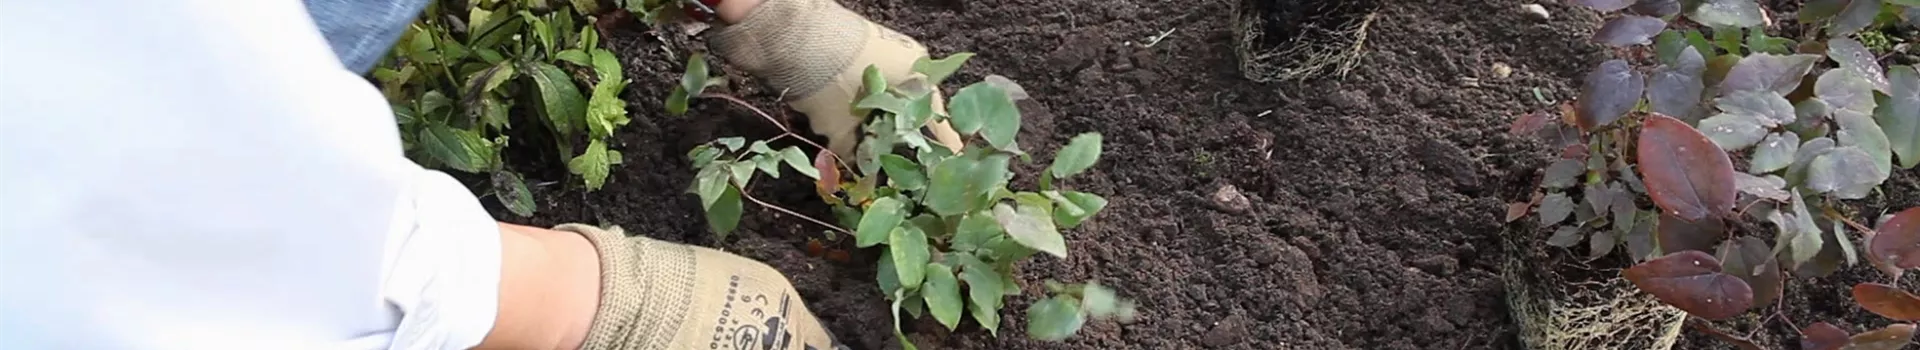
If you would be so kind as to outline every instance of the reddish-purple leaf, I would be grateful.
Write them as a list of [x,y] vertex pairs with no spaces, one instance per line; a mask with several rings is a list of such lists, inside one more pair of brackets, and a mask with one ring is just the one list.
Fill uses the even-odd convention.
[[1784,95],[1792,93],[1800,84],[1802,79],[1821,57],[1809,54],[1779,55],[1756,53],[1740,59],[1727,73],[1720,86],[1723,95],[1739,91],[1770,91]]
[[835,161],[835,155],[827,150],[823,149],[814,156],[813,165],[820,175],[816,182],[816,191],[824,198],[832,198],[834,193],[839,191],[840,174]]
[[1877,56],[1861,43],[1853,39],[1842,36],[1830,39],[1827,53],[1828,57],[1839,63],[1841,69],[1852,71],[1872,84],[1875,90],[1884,93],[1890,93],[1891,82],[1887,77],[1886,72],[1877,61]]
[[1612,59],[1604,62],[1586,77],[1577,105],[1577,115],[1576,124],[1587,131],[1610,123],[1619,119],[1635,107],[1643,96],[1646,82],[1641,73],[1633,69],[1628,62],[1618,59]]
[[1852,343],[1848,333],[1826,322],[1818,322],[1800,330],[1803,337],[1800,342],[1802,350],[1838,350]]
[[1704,86],[1704,73],[1706,69],[1706,62],[1700,52],[1689,46],[1682,48],[1673,65],[1663,65],[1656,68],[1650,73],[1647,95],[1650,107],[1653,112],[1674,116],[1690,116],[1701,102]]
[[1531,208],[1541,202],[1544,197],[1544,192],[1535,191],[1532,195],[1529,201],[1512,203],[1508,205],[1505,221],[1509,223],[1515,221],[1529,213]]
[[1515,135],[1523,135],[1537,132],[1543,127],[1553,120],[1545,111],[1537,111],[1519,116],[1510,126],[1509,133]]
[[1571,3],[1589,7],[1601,12],[1611,12],[1624,9],[1634,4],[1636,0],[1572,0]]
[[1595,34],[1592,40],[1604,44],[1622,47],[1651,44],[1651,37],[1659,34],[1668,24],[1660,18],[1632,15],[1626,15],[1608,21]]
[[1682,9],[1679,0],[1638,0],[1627,10],[1631,13],[1655,17],[1664,17],[1679,13]]
[[1879,226],[1878,233],[1868,238],[1866,249],[1869,257],[1875,264],[1894,269],[1888,272],[1897,278],[1899,271],[1920,267],[1920,207],[1907,209],[1894,215]]
[[1854,286],[1852,294],[1856,302],[1864,309],[1887,318],[1906,321],[1920,320],[1920,298],[1908,292],[1901,290],[1896,287],[1878,283],[1861,283]]
[[1705,252],[1712,250],[1714,246],[1726,237],[1727,230],[1723,220],[1716,218],[1706,218],[1699,221],[1688,221],[1671,215],[1661,214],[1655,231],[1655,237],[1663,253],[1675,253],[1692,250]]
[[1751,287],[1738,278],[1721,273],[1721,263],[1706,253],[1698,251],[1687,251],[1668,255],[1633,266],[1622,274],[1640,289],[1654,296],[1659,300],[1696,316],[1711,320],[1725,319],[1743,313],[1753,305],[1753,293]]
[[1589,153],[1589,147],[1584,144],[1574,144],[1566,147],[1562,150],[1561,159],[1578,160],[1588,159]]
[[1850,339],[1852,343],[1851,350],[1897,350],[1903,348],[1911,339],[1915,332],[1915,326],[1911,324],[1901,323],[1890,325],[1884,328],[1855,335]]
[[1703,134],[1682,121],[1661,114],[1652,114],[1647,116],[1637,144],[1641,176],[1655,204],[1667,213],[1689,221],[1695,221],[1710,217],[1727,217],[1732,213],[1737,193],[1733,179],[1733,167],[1727,155]]
[[1742,279],[1753,289],[1753,302],[1756,306],[1769,304],[1782,293],[1783,279],[1780,267],[1769,246],[1759,239],[1751,236],[1745,236],[1723,242],[1718,255],[1723,262],[1724,273]]

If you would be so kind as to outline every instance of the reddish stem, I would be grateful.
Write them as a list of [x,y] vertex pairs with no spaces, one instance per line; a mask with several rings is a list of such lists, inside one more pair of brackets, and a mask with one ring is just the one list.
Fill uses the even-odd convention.
[[741,189],[741,193],[742,197],[756,204],[788,215],[797,217],[842,233],[849,235],[854,235],[855,233],[849,230],[813,218],[809,216],[794,212],[785,208],[762,201],[748,193],[747,189]]
[[776,118],[755,106],[737,97],[730,95],[718,93],[702,93],[696,97],[705,98],[712,98],[725,100],[744,107],[754,112],[783,131],[783,135],[774,137],[775,139],[789,135],[793,135],[795,139],[799,140],[833,155],[836,162],[842,167],[848,169],[852,169],[852,167],[842,161],[842,158],[836,154],[830,149],[811,140],[793,133],[792,129]]

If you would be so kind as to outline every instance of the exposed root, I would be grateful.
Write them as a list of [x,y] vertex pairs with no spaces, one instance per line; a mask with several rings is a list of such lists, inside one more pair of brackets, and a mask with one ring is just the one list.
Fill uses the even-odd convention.
[[1581,270],[1586,268],[1570,266],[1542,266],[1537,259],[1527,258],[1546,245],[1529,235],[1506,232],[1505,237],[1507,248],[1502,267],[1509,309],[1519,329],[1519,338],[1524,348],[1541,350],[1628,349],[1666,350],[1672,348],[1679,339],[1686,317],[1684,312],[1662,303],[1639,290],[1619,275],[1619,269],[1603,269],[1583,271],[1595,276],[1610,276],[1598,281],[1571,280],[1554,272],[1567,269]]
[[[1260,82],[1287,81],[1299,81],[1328,76],[1343,78],[1358,66],[1364,55],[1368,37],[1379,14],[1377,8],[1364,9],[1366,14],[1357,19],[1324,27],[1311,23],[1298,23],[1300,31],[1293,33],[1267,33],[1268,19],[1249,1],[1243,1],[1237,11],[1235,32],[1239,38],[1236,48],[1243,74],[1248,79]],[[1285,39],[1281,42],[1270,45],[1269,40],[1276,37]]]

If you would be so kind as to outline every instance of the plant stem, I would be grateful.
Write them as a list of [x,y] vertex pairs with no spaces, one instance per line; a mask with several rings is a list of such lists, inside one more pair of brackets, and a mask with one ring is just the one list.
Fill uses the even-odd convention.
[[782,207],[765,202],[749,194],[744,188],[740,192],[742,197],[760,206],[803,219],[839,232],[850,235],[854,235],[854,232],[813,218],[808,216],[797,213]]
[[1856,222],[1840,214],[1831,208],[1824,208],[1823,213],[1831,219],[1838,220],[1843,222],[1862,232],[1865,235],[1877,234],[1877,231]]
[[841,157],[828,148],[804,137],[800,137],[796,134],[786,125],[766,112],[739,98],[731,95],[716,93],[703,93],[695,97],[704,98],[712,98],[725,100],[744,107],[754,112],[783,131],[783,135],[775,137],[777,138],[789,135],[795,135],[795,138],[817,148],[834,156],[833,158],[841,167],[849,169],[854,169],[844,162]]

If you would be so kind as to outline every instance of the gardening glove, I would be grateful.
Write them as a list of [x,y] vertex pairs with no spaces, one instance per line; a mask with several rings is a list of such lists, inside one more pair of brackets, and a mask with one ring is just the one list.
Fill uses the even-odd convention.
[[600,304],[582,348],[590,350],[727,349],[782,350],[818,350],[843,349],[808,311],[787,279],[766,264],[711,249],[625,235],[619,228],[606,229],[580,224],[567,224],[553,228],[559,231],[579,233],[590,241],[600,256],[602,279]]
[[[870,21],[831,0],[769,0],[755,7],[739,24],[715,28],[709,42],[718,55],[766,81],[773,88],[793,97],[790,107],[807,115],[813,131],[829,138],[829,146],[836,154],[851,155],[859,141],[865,116],[853,114],[852,105],[862,88],[864,70],[871,65],[877,67],[892,86],[923,75],[912,73],[913,62],[928,55],[926,48],[912,38]],[[936,141],[958,154],[962,146],[961,138],[944,120],[928,124]],[[935,111],[944,111],[944,105],[936,92]]]

